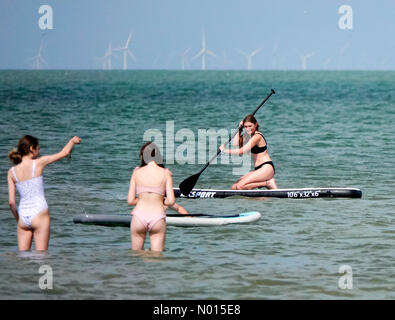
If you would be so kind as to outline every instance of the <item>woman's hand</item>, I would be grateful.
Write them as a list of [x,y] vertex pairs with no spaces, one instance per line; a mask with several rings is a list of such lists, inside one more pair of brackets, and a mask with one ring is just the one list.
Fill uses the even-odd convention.
[[225,145],[220,145],[219,149],[220,149],[221,152],[224,152],[225,148]]
[[80,144],[82,140],[78,136],[74,136],[71,140],[74,144]]

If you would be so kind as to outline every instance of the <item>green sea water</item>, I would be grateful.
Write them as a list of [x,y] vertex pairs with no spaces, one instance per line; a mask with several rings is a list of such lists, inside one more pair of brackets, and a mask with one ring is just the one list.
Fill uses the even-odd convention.
[[[243,72],[231,71],[0,71],[0,175],[3,181],[0,186],[0,299],[395,299],[395,276],[395,199],[395,150],[395,72],[275,71]],[[165,252],[159,257],[131,252],[129,229],[79,225],[73,224],[73,216],[81,213],[102,214],[129,214],[131,209],[125,201],[132,169],[139,165],[138,152],[148,131],[163,137],[163,153],[167,159],[176,158],[166,164],[172,171],[175,186],[189,176],[199,171],[213,153],[197,153],[199,130],[231,130],[269,94],[271,87],[277,91],[256,115],[267,142],[270,155],[276,167],[276,178],[279,188],[340,187],[356,187],[363,191],[362,199],[259,199],[244,198],[180,200],[180,204],[193,213],[227,214],[245,211],[260,211],[263,217],[254,224],[198,228],[168,227]],[[73,135],[82,137],[82,144],[75,147],[71,158],[64,159],[46,168],[44,174],[45,192],[51,215],[51,246],[45,255],[35,252],[17,253],[16,222],[8,206],[7,172],[11,165],[6,155],[26,133],[40,138],[41,154],[57,153]],[[197,187],[228,188],[239,178],[233,172],[238,166],[233,158],[226,164],[220,157],[216,164],[209,166],[199,179]],[[41,290],[39,267],[49,265],[53,271],[53,289]],[[352,289],[341,289],[342,274],[338,271],[344,265],[352,268]],[[183,164],[183,146],[196,147],[191,161]],[[174,126],[174,133],[168,132],[169,125]],[[175,149],[168,149],[173,140]]]

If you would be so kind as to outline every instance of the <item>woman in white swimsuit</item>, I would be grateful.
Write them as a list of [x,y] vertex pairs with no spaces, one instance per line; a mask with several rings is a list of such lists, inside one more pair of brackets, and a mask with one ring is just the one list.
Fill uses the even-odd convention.
[[[81,138],[74,136],[59,153],[51,155],[39,157],[40,146],[37,138],[27,135],[19,140],[17,149],[13,149],[8,156],[15,165],[8,172],[9,204],[11,210],[17,222],[18,250],[23,251],[30,250],[33,237],[35,242],[35,249],[38,251],[44,251],[48,249],[49,238],[50,234],[50,220],[48,206],[45,198],[44,191],[43,178],[42,174],[45,167],[50,164],[68,156],[72,150],[75,144],[80,144]],[[20,199],[18,209],[16,208],[15,199],[15,189],[19,191]]]

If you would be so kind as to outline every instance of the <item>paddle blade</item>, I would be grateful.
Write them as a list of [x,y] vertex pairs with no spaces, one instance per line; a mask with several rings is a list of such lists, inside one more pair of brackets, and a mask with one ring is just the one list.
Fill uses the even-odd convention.
[[189,194],[194,187],[198,179],[199,179],[200,173],[199,173],[189,177],[180,183],[179,188],[182,194],[186,196]]

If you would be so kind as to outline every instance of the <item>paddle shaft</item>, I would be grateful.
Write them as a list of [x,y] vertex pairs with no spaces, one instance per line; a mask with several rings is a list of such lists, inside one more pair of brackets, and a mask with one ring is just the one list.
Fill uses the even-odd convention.
[[[275,93],[276,92],[272,89],[271,88],[271,93],[261,102],[253,112],[252,115],[255,115],[256,113],[261,107],[271,96],[271,95]],[[220,148],[219,150],[218,148],[217,154],[212,157],[201,170],[198,174],[200,175],[211,163],[221,152]],[[236,135],[239,131],[240,133],[242,129],[241,127],[239,130],[235,132],[232,136],[224,145],[228,144]]]

